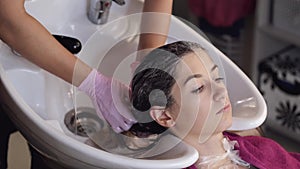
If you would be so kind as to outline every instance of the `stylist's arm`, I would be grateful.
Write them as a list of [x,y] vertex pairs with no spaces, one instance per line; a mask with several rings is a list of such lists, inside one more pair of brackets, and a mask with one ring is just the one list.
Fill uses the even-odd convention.
[[23,56],[35,64],[51,73],[76,86],[91,97],[96,108],[98,115],[104,117],[116,132],[120,132],[128,129],[135,120],[128,119],[121,115],[120,111],[124,114],[130,114],[130,111],[126,102],[122,102],[127,96],[130,91],[128,87],[115,80],[103,76],[102,74],[91,68],[64,48],[38,21],[27,13],[24,7],[24,0],[0,0],[0,39]]

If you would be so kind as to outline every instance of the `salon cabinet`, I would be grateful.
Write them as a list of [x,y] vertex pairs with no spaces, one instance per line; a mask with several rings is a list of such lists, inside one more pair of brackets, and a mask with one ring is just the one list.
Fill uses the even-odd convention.
[[[300,152],[300,147],[298,146],[300,142],[300,95],[298,91],[300,83],[300,31],[300,0],[258,0],[256,8],[255,29],[255,34],[253,46],[251,70],[252,74],[252,79],[262,92],[266,100],[268,107],[268,118],[263,126],[267,132],[266,135],[268,135],[279,142],[290,151],[296,151]],[[290,63],[295,67],[295,71],[290,72],[286,71],[281,71],[279,67],[285,67],[285,62],[290,61],[291,55],[294,60]],[[291,89],[291,93],[281,90],[287,86]],[[277,63],[271,63],[274,58]],[[261,71],[265,69],[265,73]],[[276,75],[276,83],[274,78]],[[272,64],[265,64],[268,62]]]
[[[278,0],[276,1],[281,1],[285,2],[294,1],[298,3],[299,7],[299,13],[297,14],[295,13],[294,20],[295,24],[298,24],[299,28],[298,33],[293,28],[290,32],[287,24],[287,29],[283,29],[273,25],[272,21],[275,14],[271,12],[274,10],[274,4],[276,0],[258,0],[256,8],[255,29],[255,35],[253,47],[252,72],[252,78],[257,84],[258,73],[257,66],[260,61],[269,56],[290,45],[294,45],[300,48],[300,0]],[[286,15],[286,20],[290,19],[291,15]],[[276,25],[280,25],[277,22]]]

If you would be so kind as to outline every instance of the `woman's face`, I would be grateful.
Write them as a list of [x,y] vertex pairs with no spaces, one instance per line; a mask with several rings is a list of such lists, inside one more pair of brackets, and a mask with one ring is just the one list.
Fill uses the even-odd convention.
[[171,93],[175,100],[175,104],[170,109],[176,120],[175,126],[170,129],[180,137],[193,136],[198,137],[200,142],[205,140],[213,134],[222,132],[232,125],[232,109],[226,88],[223,81],[223,77],[220,77],[219,72],[219,68],[203,50],[199,49],[194,53],[190,53],[183,57],[182,61],[177,65],[176,72],[176,83],[173,87]]

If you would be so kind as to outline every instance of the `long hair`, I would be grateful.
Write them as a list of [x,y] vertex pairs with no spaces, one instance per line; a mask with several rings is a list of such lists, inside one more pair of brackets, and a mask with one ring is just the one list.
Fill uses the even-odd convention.
[[138,122],[132,126],[129,130],[130,132],[139,137],[146,137],[152,134],[161,134],[167,129],[154,121],[151,117],[149,113],[151,106],[162,106],[166,108],[171,107],[174,103],[174,99],[171,94],[172,88],[176,82],[174,77],[176,76],[176,69],[177,65],[182,58],[189,53],[193,53],[195,49],[202,48],[199,44],[191,42],[183,41],[178,41],[173,43],[165,45],[153,50],[147,55],[134,72],[134,76],[131,84],[132,90],[131,99],[132,105],[134,109],[134,115]]

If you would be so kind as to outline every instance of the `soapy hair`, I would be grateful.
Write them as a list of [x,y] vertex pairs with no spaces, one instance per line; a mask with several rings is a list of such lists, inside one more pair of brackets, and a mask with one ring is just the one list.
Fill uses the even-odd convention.
[[161,106],[166,108],[170,108],[175,102],[171,94],[172,88],[176,82],[174,77],[176,76],[176,69],[177,65],[182,58],[189,53],[193,53],[195,49],[203,49],[199,44],[192,42],[182,41],[178,41],[173,43],[168,44],[155,49],[148,54],[140,64],[134,72],[134,76],[131,85],[132,89],[131,100],[134,111],[133,113],[138,122],[131,127],[129,131],[135,135],[142,138],[146,138],[150,135],[163,133],[167,128],[160,125],[155,121],[151,117],[149,113],[151,106]]

